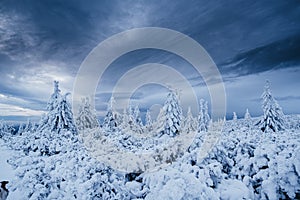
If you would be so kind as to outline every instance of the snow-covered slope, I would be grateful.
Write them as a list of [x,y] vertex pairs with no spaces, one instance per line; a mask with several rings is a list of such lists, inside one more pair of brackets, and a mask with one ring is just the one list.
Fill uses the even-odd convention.
[[[21,136],[10,136],[4,137],[6,145],[18,151],[19,155],[9,160],[15,170],[17,181],[12,183],[22,192],[20,197],[15,199],[51,199],[55,198],[64,199],[176,199],[290,199],[300,198],[300,131],[298,127],[300,117],[296,116],[287,116],[288,129],[274,133],[264,133],[257,127],[253,126],[258,119],[246,120],[238,120],[226,122],[220,139],[204,160],[197,160],[197,153],[202,146],[205,132],[198,134],[194,144],[180,157],[173,161],[165,168],[152,172],[126,173],[119,172],[94,159],[84,146],[80,138],[68,131],[63,131],[58,135],[53,135],[49,132],[44,132],[42,137],[37,137],[37,133],[25,134]],[[121,131],[105,135],[114,142],[123,145],[125,134]],[[149,139],[143,141],[143,137],[138,138],[131,136],[136,139],[130,144],[126,144],[125,149],[137,151],[136,141],[141,142],[140,146],[151,143]],[[46,144],[55,152],[46,155],[40,151],[40,147],[45,150],[41,143]],[[152,139],[160,141],[152,144],[164,145],[165,139],[156,138]],[[11,168],[4,162],[7,173],[0,173],[7,175],[12,173]],[[12,175],[8,175],[6,179],[13,179]],[[32,148],[29,152],[25,151],[28,147]],[[3,152],[9,153],[6,148]],[[11,186],[10,189],[17,189]]]

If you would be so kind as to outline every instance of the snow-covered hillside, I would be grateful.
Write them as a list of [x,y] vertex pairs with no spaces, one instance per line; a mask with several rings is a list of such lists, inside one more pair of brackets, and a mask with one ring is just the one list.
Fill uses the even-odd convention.
[[[193,117],[190,110],[185,117],[181,110],[179,101],[174,93],[169,95],[157,119],[152,121],[149,116],[145,125],[140,120],[138,107],[125,109],[122,116],[114,110],[112,98],[104,123],[100,126],[90,105],[88,99],[84,99],[75,121],[66,95],[61,94],[56,81],[54,90],[47,107],[48,113],[43,117],[38,126],[13,131],[6,123],[1,123],[0,133],[2,148],[5,153],[1,158],[7,174],[2,171],[0,179],[9,179],[8,187],[14,199],[166,199],[300,199],[300,115],[294,115],[284,116],[276,101],[267,94],[265,100],[263,117],[257,118],[252,118],[247,110],[244,120],[235,118],[229,121],[212,122],[209,118],[206,101],[201,101],[201,108],[198,117]],[[135,164],[130,158],[126,164],[133,164],[132,168],[122,168],[99,158],[98,152],[109,152],[109,148],[134,155],[138,158],[148,152],[153,162]],[[118,158],[114,154],[102,155],[118,163]],[[3,159],[7,160],[6,164]]]
[[[135,198],[150,199],[233,199],[292,199],[299,198],[300,190],[300,130],[293,127],[284,131],[273,133],[263,133],[256,127],[245,125],[245,120],[241,119],[235,122],[231,121],[226,122],[221,138],[206,158],[199,163],[196,159],[197,148],[201,148],[201,137],[195,148],[181,157],[165,168],[157,171],[146,173],[120,173],[92,158],[78,139],[71,139],[68,131],[63,132],[59,137],[41,137],[29,138],[36,134],[25,133],[20,136],[4,136],[6,145],[20,152],[8,161],[14,168],[16,178],[9,186],[11,190],[17,189],[22,191],[20,199],[50,199],[54,198],[63,199],[131,199]],[[53,154],[46,155],[42,149],[29,152],[24,151],[24,148],[40,148],[43,142],[50,149],[55,149]],[[298,124],[300,116],[288,116],[289,124]],[[25,137],[27,141],[24,146]],[[258,121],[254,118],[253,122]]]

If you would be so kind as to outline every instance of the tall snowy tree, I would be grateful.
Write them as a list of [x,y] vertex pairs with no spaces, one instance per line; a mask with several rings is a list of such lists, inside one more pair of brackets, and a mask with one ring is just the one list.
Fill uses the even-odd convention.
[[0,123],[0,138],[4,137],[3,136],[8,134],[8,128],[6,124],[7,123],[3,123],[5,122],[1,120]]
[[19,124],[18,133],[16,134],[21,135],[22,135],[22,134],[24,131],[24,124],[22,123]]
[[134,111],[134,116],[135,122],[137,126],[143,126],[142,120],[140,114],[140,110],[138,105],[136,105]]
[[252,121],[251,116],[249,112],[248,108],[247,107],[244,117],[245,125],[249,127],[250,126],[252,125],[251,119]]
[[198,123],[198,132],[205,131],[207,131],[209,126],[210,121],[210,117],[208,113],[208,102],[203,99],[200,99],[199,106]]
[[31,123],[31,120],[28,119],[23,131],[24,132],[34,132],[35,130],[35,125],[32,121]]
[[280,131],[285,129],[285,118],[281,108],[273,96],[271,92],[270,85],[269,81],[267,81],[262,96],[263,101],[262,104],[262,108],[264,113],[262,118],[258,123],[258,124],[263,132],[269,132],[270,130],[274,132]]
[[82,102],[79,108],[79,112],[77,117],[76,119],[76,123],[79,130],[83,130],[87,128],[90,128],[88,129],[99,127],[99,124],[97,119],[96,112],[92,107],[91,105],[88,97],[82,99]]
[[233,117],[232,119],[235,123],[237,120],[237,116],[236,112],[233,112]]
[[9,133],[9,125],[5,122],[2,120],[0,122],[0,128],[3,132],[8,133]]
[[191,109],[191,107],[188,107],[188,109],[186,117],[184,120],[184,131],[187,132],[192,132],[197,130],[197,126],[196,121],[192,114]]
[[153,122],[151,116],[151,114],[149,110],[147,110],[146,115],[146,125],[145,126],[148,131],[152,131],[153,129]]
[[134,117],[134,110],[131,103],[130,103],[127,109],[128,122],[129,124],[130,129],[132,129],[134,125],[135,118]]
[[114,131],[118,127],[117,120],[117,114],[114,108],[115,102],[114,97],[111,97],[108,104],[107,113],[104,119],[103,126],[103,128],[109,131]]
[[122,121],[120,125],[120,128],[125,131],[126,130],[128,130],[129,126],[129,117],[127,113],[127,109],[125,108],[124,107],[122,117]]
[[[127,108],[124,108],[122,116],[121,126],[122,130],[126,132],[131,131],[140,131],[140,130],[142,126],[137,126],[137,124],[141,123],[140,112],[138,107],[135,107],[135,109],[132,108],[132,104],[130,103]],[[138,122],[140,123],[137,123]]]
[[182,126],[182,121],[183,117],[182,114],[182,110],[178,96],[175,91],[171,90],[168,94],[168,95],[163,107],[164,117],[164,123],[163,134],[166,134],[173,137],[174,136],[179,134],[181,130]]
[[76,130],[76,127],[73,119],[73,115],[71,105],[67,99],[67,96],[71,93],[67,93],[63,95],[60,92],[59,85],[58,81],[54,81],[54,92],[51,96],[50,100],[48,102],[47,107],[48,113],[44,116],[39,125],[38,130],[42,131],[46,129],[52,131],[59,132],[64,129],[65,130],[69,130],[73,132],[77,131]]
[[[133,109],[133,113],[132,117],[133,117],[130,124],[131,131],[135,132],[136,133],[140,133],[140,135],[143,131],[142,129],[143,127],[143,123],[141,119],[140,113],[140,109],[139,109],[138,105],[136,105],[134,111]],[[129,116],[131,116],[130,114]]]
[[251,116],[247,107],[244,117],[245,120],[251,120]]

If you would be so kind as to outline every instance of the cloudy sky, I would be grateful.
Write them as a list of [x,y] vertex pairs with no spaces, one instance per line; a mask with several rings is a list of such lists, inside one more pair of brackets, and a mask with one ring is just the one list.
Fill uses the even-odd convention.
[[[162,27],[172,29],[188,35],[204,47],[217,65],[225,84],[227,99],[227,108],[228,118],[231,118],[233,111],[237,112],[238,116],[242,117],[247,107],[253,116],[258,116],[262,114],[260,100],[261,93],[266,79],[270,80],[273,93],[286,114],[300,113],[300,6],[299,0],[281,1],[191,1],[154,0],[150,1],[90,1],[26,0],[22,1],[12,0],[1,0],[0,5],[0,118],[6,120],[24,120],[29,117],[37,120],[45,108],[46,103],[51,94],[53,80],[59,80],[62,92],[73,91],[73,83],[80,65],[91,50],[102,41],[115,34],[132,28],[151,27]],[[135,66],[148,63],[159,63],[174,67],[186,77],[203,98],[209,98],[202,80],[193,75],[193,71],[189,70],[185,61],[170,53],[158,50],[146,49],[132,52],[122,56],[111,65],[99,83],[97,95],[96,107],[100,117],[105,112],[106,102],[111,95],[108,91],[116,82],[121,75]],[[137,90],[133,96],[144,112],[151,104],[161,104],[164,100],[160,94],[166,92],[161,88],[146,86]]]

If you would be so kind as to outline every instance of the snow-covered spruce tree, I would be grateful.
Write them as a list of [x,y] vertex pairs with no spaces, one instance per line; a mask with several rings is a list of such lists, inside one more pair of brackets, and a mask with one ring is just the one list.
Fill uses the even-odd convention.
[[129,124],[129,128],[132,129],[134,124],[135,119],[134,118],[134,109],[132,108],[132,104],[130,103],[127,109],[127,119],[128,119],[127,123]]
[[23,131],[24,132],[34,132],[36,128],[35,125],[36,127],[35,123],[31,122],[32,121],[28,119]]
[[143,126],[142,120],[140,114],[140,110],[138,105],[136,105],[134,110],[134,114],[135,122],[137,126]]
[[58,81],[54,81],[54,92],[51,96],[50,100],[48,102],[47,107],[48,113],[44,116],[39,125],[38,130],[39,131],[47,130],[59,132],[64,129],[64,130],[68,130],[74,132],[76,131],[76,127],[73,120],[73,115],[71,106],[68,100],[67,101],[67,96],[71,93],[67,93],[63,95],[59,92],[61,92],[59,88],[59,83]]
[[115,131],[118,126],[117,121],[117,114],[114,108],[115,102],[114,97],[111,97],[108,104],[107,113],[104,119],[103,126],[102,126],[105,130],[110,131]]
[[22,134],[24,131],[24,124],[22,123],[20,123],[18,129],[17,135],[22,135]]
[[252,121],[251,116],[247,107],[244,117],[245,125],[249,127],[252,125]]
[[124,132],[125,130],[125,132],[129,130],[129,117],[127,113],[127,109],[125,108],[124,107],[122,117],[122,121],[120,125],[120,127]]
[[188,107],[188,109],[186,117],[184,121],[184,126],[183,130],[188,133],[189,132],[193,132],[197,130],[197,126],[196,121],[192,114],[191,109],[191,107]]
[[153,131],[154,129],[155,133],[152,133],[157,136],[162,134],[164,129],[164,125],[166,120],[164,119],[166,118],[165,113],[163,108],[164,107],[160,108],[159,112],[156,118],[157,119],[153,121]]
[[89,129],[99,127],[99,125],[96,114],[95,110],[93,109],[89,101],[89,98],[87,97],[82,99],[82,102],[79,108],[79,111],[76,120],[77,127],[79,130],[83,130],[87,128]]
[[207,131],[209,126],[210,121],[210,117],[208,113],[208,102],[202,99],[200,99],[199,106],[198,123],[198,132],[205,131]]
[[164,123],[163,134],[165,134],[173,137],[174,136],[179,134],[181,130],[182,126],[182,121],[183,117],[182,114],[182,110],[178,96],[175,92],[171,90],[168,94],[168,95],[163,107],[164,117]]
[[235,123],[237,120],[237,116],[236,112],[233,112],[233,117],[232,119]]
[[2,130],[7,133],[11,133],[11,129],[12,130],[10,125],[6,122],[2,121]]
[[146,116],[146,122],[145,126],[147,131],[152,131],[153,129],[153,123],[150,111],[148,110],[147,109]]
[[6,129],[5,131],[6,127],[6,125],[1,119],[0,124],[0,138],[2,138],[6,133]]
[[137,133],[141,133],[140,134],[142,133],[142,129],[143,125],[140,114],[140,110],[138,106],[139,105],[135,106],[135,108],[133,114],[133,120],[131,126],[131,130]]
[[262,104],[262,108],[264,113],[262,118],[257,124],[263,132],[268,132],[270,131],[275,132],[280,131],[285,129],[285,117],[283,113],[281,108],[273,96],[271,92],[270,85],[269,81],[267,81],[262,96],[263,101]]
[[1,120],[0,123],[0,138],[4,138],[4,140],[9,140],[11,136],[15,134],[16,132],[13,126],[12,126],[5,122]]
[[251,116],[247,107],[244,117],[245,120],[251,120]]

